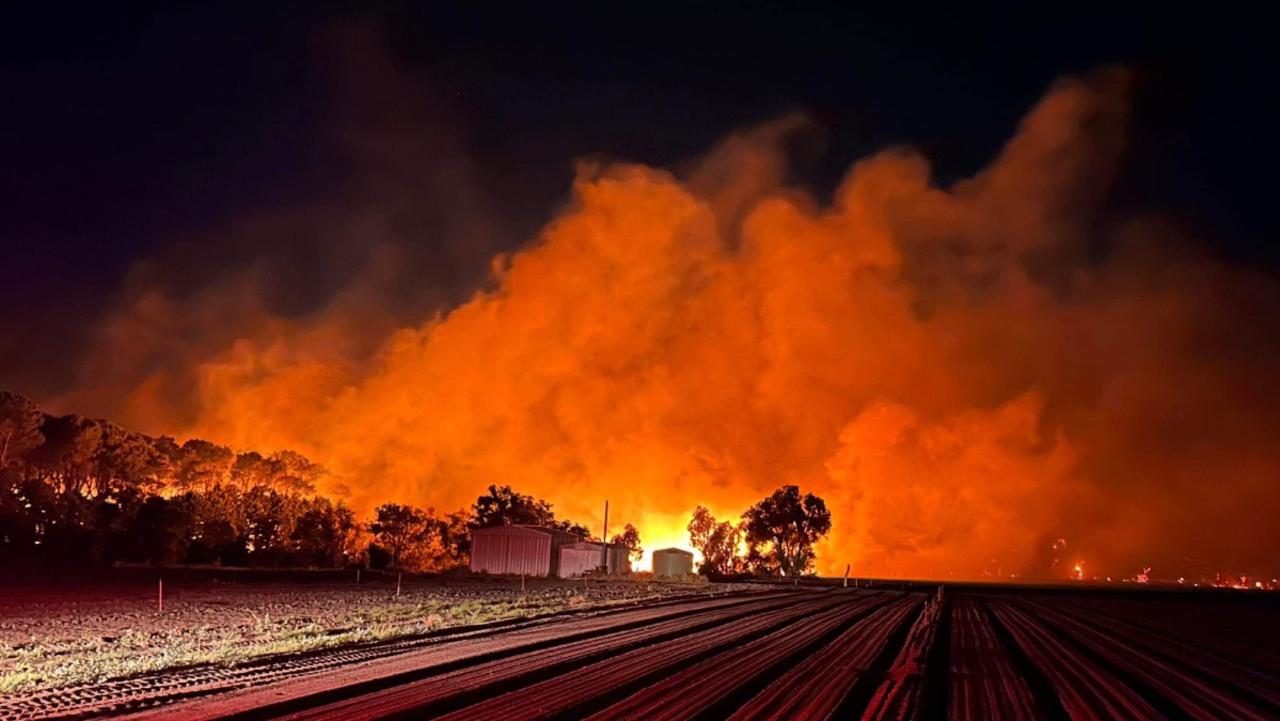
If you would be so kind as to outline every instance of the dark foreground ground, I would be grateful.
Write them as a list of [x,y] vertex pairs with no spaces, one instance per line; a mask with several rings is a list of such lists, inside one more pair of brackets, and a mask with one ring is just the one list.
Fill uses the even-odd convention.
[[402,638],[258,659],[229,667],[200,666],[89,686],[0,696],[0,718],[261,719],[594,719],[952,719],[957,720],[1280,719],[1280,605],[1271,595],[992,587],[842,589],[838,587],[738,586],[637,595],[619,603],[440,629]]

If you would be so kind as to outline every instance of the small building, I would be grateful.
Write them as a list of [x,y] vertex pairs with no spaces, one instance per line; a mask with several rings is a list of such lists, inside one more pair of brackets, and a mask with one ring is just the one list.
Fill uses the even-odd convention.
[[621,544],[589,541],[581,541],[562,546],[559,550],[560,556],[557,575],[562,578],[570,578],[599,570],[607,561],[607,572],[611,574],[630,573],[630,550]]
[[687,576],[693,573],[693,553],[684,549],[674,548],[667,548],[654,551],[652,558],[653,573],[655,577],[670,576]]
[[561,547],[582,540],[575,534],[549,527],[532,525],[508,525],[473,529],[470,557],[470,571],[494,574],[516,574],[534,576],[558,575]]

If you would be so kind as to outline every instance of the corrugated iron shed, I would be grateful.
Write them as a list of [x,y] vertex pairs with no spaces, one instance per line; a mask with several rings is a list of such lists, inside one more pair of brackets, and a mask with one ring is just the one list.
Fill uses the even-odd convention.
[[470,569],[474,572],[483,572],[493,574],[515,574],[535,576],[555,575],[558,569],[560,547],[580,540],[578,536],[561,530],[539,526],[510,525],[475,529],[472,536]]
[[[607,556],[608,574],[630,573],[629,549],[620,544],[580,541],[560,547],[558,575],[563,578],[567,578],[598,570]],[[607,555],[605,551],[606,544],[608,549]]]

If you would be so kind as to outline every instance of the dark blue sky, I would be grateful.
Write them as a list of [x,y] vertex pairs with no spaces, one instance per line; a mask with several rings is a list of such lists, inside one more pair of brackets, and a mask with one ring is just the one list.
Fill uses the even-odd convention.
[[[0,334],[0,379],[22,376],[33,390],[54,389],[74,366],[86,331],[113,301],[133,263],[171,248],[175,238],[212,237],[239,217],[302,204],[332,205],[424,180],[391,159],[351,152],[344,132],[434,135],[412,157],[427,166],[441,145],[464,165],[495,227],[471,252],[449,251],[423,283],[466,287],[483,268],[483,257],[525,240],[566,197],[574,158],[596,155],[667,165],[695,156],[730,130],[798,110],[812,115],[824,142],[797,154],[795,181],[826,193],[853,160],[889,143],[922,147],[944,182],[983,167],[1054,78],[1119,62],[1135,75],[1131,146],[1109,204],[1116,213],[1171,213],[1216,254],[1272,272],[1280,261],[1270,197],[1276,114],[1269,106],[1276,64],[1267,51],[1266,22],[1213,6],[1183,15],[1169,5],[1121,10],[1064,6],[1051,14],[1014,10],[867,9],[841,4],[751,3],[655,5],[620,15],[604,4],[542,5],[514,11],[485,3],[274,4],[133,5],[9,7],[0,14],[0,199]],[[332,40],[354,26],[372,31],[400,81],[364,80]],[[229,240],[226,253],[199,256],[205,264],[245,262],[254,252]],[[421,86],[420,107],[397,120],[398,94]],[[302,292],[279,303],[302,313],[324,293]],[[319,271],[283,288],[325,286],[331,278]],[[423,253],[441,255],[428,246],[448,233],[421,232]],[[406,222],[430,231],[435,220],[425,213]]]

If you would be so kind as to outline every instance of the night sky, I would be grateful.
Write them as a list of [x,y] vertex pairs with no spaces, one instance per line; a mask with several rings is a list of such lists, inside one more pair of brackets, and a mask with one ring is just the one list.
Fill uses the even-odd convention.
[[[942,183],[982,168],[1055,78],[1121,62],[1135,74],[1130,148],[1107,205],[1125,213],[1158,211],[1193,229],[1195,238],[1228,260],[1273,270],[1280,260],[1269,202],[1276,113],[1266,107],[1275,65],[1264,54],[1263,23],[1184,15],[1175,10],[1072,10],[1036,16],[1013,10],[961,11],[916,7],[900,11],[763,3],[716,7],[653,6],[622,16],[593,5],[509,9],[461,7],[468,4],[372,3],[357,10],[302,2],[267,9],[218,3],[179,8],[8,7],[0,23],[2,197],[0,313],[0,376],[36,396],[58,391],[75,371],[86,330],[113,300],[133,264],[187,238],[217,249],[202,264],[235,263],[259,252],[224,236],[235,219],[281,207],[338,204],[416,184],[435,157],[466,168],[471,199],[493,223],[464,242],[441,250],[434,199],[424,194],[404,232],[424,253],[424,283],[435,289],[416,302],[420,313],[467,292],[481,277],[491,253],[521,245],[565,201],[575,158],[598,157],[677,167],[729,131],[800,110],[813,118],[815,129],[795,151],[792,182],[828,193],[854,159],[892,143],[921,147]],[[387,128],[448,138],[410,152],[415,169],[387,169],[353,154],[342,133],[354,125],[375,136]],[[305,313],[342,281],[330,270],[307,270],[308,254],[292,245],[284,251],[301,273],[276,300],[279,312]],[[395,86],[342,78],[355,45],[374,46],[398,76]],[[47,342],[11,342],[36,333]],[[398,119],[399,107],[418,108]]]

